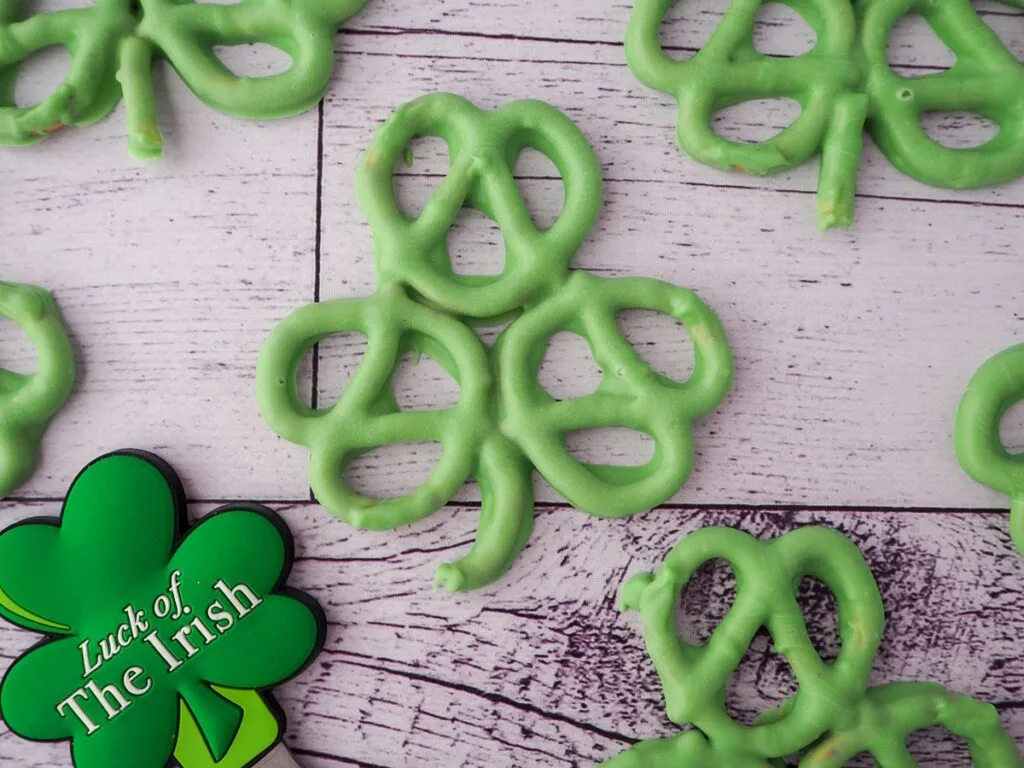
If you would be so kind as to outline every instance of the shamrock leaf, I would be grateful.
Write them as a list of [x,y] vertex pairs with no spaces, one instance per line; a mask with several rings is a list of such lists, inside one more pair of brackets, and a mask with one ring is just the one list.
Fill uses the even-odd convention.
[[[362,8],[368,0],[306,0],[300,4],[284,0],[241,0],[226,5],[179,0],[96,0],[92,7],[23,14],[23,0],[0,0],[0,145],[23,145],[37,142],[68,125],[88,125],[108,115],[124,98],[130,152],[140,161],[162,154],[152,70],[155,57],[166,58],[189,88],[207,104],[225,113],[256,119],[290,116],[304,111],[317,103],[326,89],[334,62],[333,33]],[[36,105],[21,108],[14,104],[14,84],[21,64],[31,55],[50,46],[63,46],[73,58],[68,74],[52,94]],[[216,55],[215,46],[235,46],[256,42],[275,46],[292,60],[288,70],[263,77],[236,76]]]
[[217,510],[181,538],[185,521],[183,491],[173,471],[154,456],[120,451],[90,464],[72,484],[60,520],[33,520],[0,533],[0,614],[20,626],[52,635],[13,664],[0,686],[0,711],[14,733],[33,740],[71,740],[74,764],[80,768],[125,765],[162,768],[174,754],[183,766],[218,764],[228,753],[239,757],[232,765],[245,765],[275,743],[281,726],[257,691],[277,685],[300,671],[323,644],[324,622],[321,611],[306,595],[282,589],[294,551],[284,523],[266,508],[239,506]]

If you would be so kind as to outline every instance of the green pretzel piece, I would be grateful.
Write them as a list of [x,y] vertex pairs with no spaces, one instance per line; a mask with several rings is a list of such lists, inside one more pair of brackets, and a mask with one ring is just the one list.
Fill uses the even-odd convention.
[[[904,173],[931,186],[959,189],[1006,183],[1024,175],[1024,67],[993,30],[982,21],[970,0],[872,0],[858,7],[860,27],[859,47],[867,70],[866,88],[872,103],[869,127],[873,139],[889,160]],[[888,38],[894,25],[908,13],[919,13],[957,58],[954,66],[943,72],[908,78],[895,74],[888,64]],[[968,110],[996,122],[1000,132],[978,148],[956,149],[943,146],[927,135],[918,120],[923,113],[946,110]]]
[[[760,541],[746,533],[728,528],[704,528],[686,537],[669,554],[660,572],[634,575],[622,588],[622,610],[637,610],[643,618],[645,643],[663,685],[668,715],[677,725],[697,728],[666,738],[643,741],[600,765],[604,768],[780,768],[800,754],[799,768],[839,768],[859,754],[870,754],[881,768],[914,768],[917,764],[905,745],[911,733],[940,725],[967,741],[976,768],[1023,768],[1017,745],[1001,727],[997,710],[990,704],[950,693],[935,683],[893,683],[869,689],[867,682],[883,632],[884,614],[878,587],[860,551],[849,539],[833,529],[812,526],[795,530],[772,541]],[[725,711],[725,686],[761,626],[767,629],[799,682],[797,694],[777,708],[765,712],[749,727],[733,721]],[[730,563],[736,578],[736,600],[704,646],[682,642],[676,634],[676,613],[682,591],[701,565],[716,558]],[[806,575],[821,580],[835,594],[842,647],[836,659],[827,665],[818,655],[809,636],[795,592]]]
[[[573,273],[563,288],[514,322],[501,337],[498,350],[505,432],[513,438],[549,483],[577,508],[599,517],[621,517],[651,508],[671,497],[689,477],[693,461],[691,423],[719,405],[729,387],[733,365],[722,327],[714,313],[689,290],[647,278],[601,279],[581,270]],[[639,308],[655,310],[677,318],[688,329],[694,346],[695,368],[689,380],[680,384],[651,370],[622,335],[614,320],[619,311]],[[536,379],[551,337],[558,331],[573,331],[587,340],[604,378],[594,394],[556,402]],[[653,438],[655,454],[643,467],[584,465],[574,458],[564,444],[568,434],[579,429],[623,425]]]
[[282,765],[284,719],[269,690],[300,673],[323,647],[327,619],[312,597],[285,586],[294,556],[293,540],[284,522],[273,511],[255,504],[235,504],[215,510],[189,529],[182,485],[173,470],[156,456],[121,450],[89,463],[70,486],[60,517],[26,520],[0,532],[0,617],[46,637],[15,660],[0,683],[0,713],[13,733],[35,741],[68,741],[75,768],[164,768],[172,762],[185,768],[269,768]]
[[[482,438],[489,431],[488,392],[491,382],[486,355],[477,335],[464,324],[411,300],[399,284],[386,284],[371,298],[311,304],[296,311],[275,328],[258,363],[257,380],[274,384],[258,388],[261,409],[273,429],[288,440],[309,446],[312,457],[310,484],[317,498],[346,522],[359,527],[381,530],[420,520],[442,506],[471,475]],[[346,466],[361,454],[377,446],[416,441],[436,441],[443,444],[443,458],[421,488],[408,497],[385,501],[361,497],[339,481]],[[367,352],[349,387],[332,407],[317,412],[302,405],[294,388],[299,363],[314,344],[332,334],[358,330],[367,337]],[[460,401],[450,409],[401,413],[391,390],[391,379],[403,355],[409,351],[427,354],[439,362],[460,385]]]
[[961,466],[975,481],[1008,495],[1011,501],[1010,530],[1013,542],[1019,553],[1024,557],[1024,457],[1010,454],[1003,445],[1000,436],[1000,423],[1009,408],[1024,397],[1024,343],[999,353],[985,362],[972,379],[957,411],[954,433],[955,451]]
[[75,364],[70,342],[63,326],[59,309],[50,294],[34,286],[0,282],[0,316],[15,322],[22,328],[36,349],[38,364],[37,370],[30,374],[20,374],[0,367],[0,499],[27,481],[37,461],[42,437],[47,425],[68,398],[75,380]]
[[[437,579],[449,592],[479,588],[502,577],[528,539],[533,526],[533,468],[582,511],[599,516],[623,516],[659,505],[682,487],[692,467],[692,422],[718,405],[729,389],[732,357],[717,317],[692,292],[654,280],[633,278],[609,280],[568,269],[600,206],[600,175],[596,156],[578,129],[554,107],[534,101],[513,102],[489,114],[453,94],[432,94],[399,108],[379,132],[357,171],[359,198],[371,224],[380,287],[369,299],[338,299],[297,309],[274,329],[261,353],[256,376],[259,407],[272,430],[311,451],[310,483],[317,499],[336,517],[361,528],[384,529],[421,520],[446,504],[469,477],[478,480],[483,498],[476,539],[467,556],[438,568]],[[369,499],[349,489],[343,470],[359,455],[382,445],[423,441],[440,442],[444,454],[426,481],[410,495],[390,500]],[[689,381],[677,383],[654,372],[637,356],[615,325],[616,312],[636,308],[654,309],[680,319],[693,338],[697,362]],[[323,337],[354,331],[367,337],[367,352],[337,404],[316,411],[302,404],[295,387],[301,358]],[[577,330],[588,342],[606,378],[596,397],[554,403],[535,378],[551,334],[562,328]],[[400,212],[391,187],[395,164],[412,137],[437,134],[449,144],[453,168],[419,217],[411,220]],[[498,223],[506,246],[507,266],[497,278],[455,276],[447,249],[447,232],[463,206],[475,207]],[[655,457],[642,468],[615,468],[580,464],[565,451],[564,436],[572,430],[599,425],[638,428],[655,439]],[[399,411],[390,383],[404,353],[425,353],[439,362],[460,386],[460,400],[449,409],[414,412]],[[545,231],[535,228],[511,174],[517,156],[527,145],[548,154],[565,177],[565,207],[558,221]],[[483,345],[469,323],[497,322],[515,317],[490,350]]]
[[[324,95],[334,63],[333,33],[364,6],[367,0],[310,0],[297,4],[284,0],[245,0],[231,4],[210,4],[186,0],[96,0],[93,7],[42,13],[22,18],[23,0],[0,0],[0,145],[29,145],[68,125],[87,125],[107,116],[124,97],[128,126],[129,151],[140,161],[161,155],[162,147],[152,75],[153,60],[158,56],[168,59],[191,90],[208,105],[232,115],[256,119],[284,117],[306,111]],[[36,106],[19,108],[14,104],[14,86],[20,64],[32,54],[52,46],[64,47],[73,58],[68,74],[56,91]],[[213,53],[214,45],[232,46],[256,42],[270,44],[287,54],[293,62],[286,72],[255,78],[236,75]]]
[[[659,28],[667,12],[678,0],[636,0],[626,36],[625,52],[629,66],[645,85],[673,95],[679,103],[677,139],[682,150],[701,162],[720,169],[765,175],[796,167],[821,152],[817,222],[822,229],[850,226],[853,218],[857,168],[862,150],[865,121],[875,142],[898,169],[917,180],[939,187],[966,188],[1007,182],[1024,174],[1024,97],[1024,68],[990,28],[981,21],[969,0],[861,0],[855,4],[842,0],[783,0],[814,29],[818,41],[811,50],[797,57],[783,58],[759,54],[753,46],[753,30],[757,12],[765,0],[734,0],[705,47],[685,62],[672,59],[659,43]],[[910,13],[920,13],[957,57],[957,63],[946,72],[905,79],[892,72],[888,60],[888,39],[897,20]],[[802,113],[788,128],[766,141],[751,144],[727,140],[712,131],[712,114],[728,106],[757,99],[787,97],[798,101]],[[959,109],[971,110],[998,123],[1001,131],[987,143],[971,149],[951,149],[930,138],[918,122],[922,112]]]
[[918,765],[906,746],[906,739],[914,732],[940,725],[967,742],[973,765],[977,768],[1020,768],[1024,765],[1015,742],[1001,727],[998,710],[990,704],[967,697],[948,693],[942,686],[932,683],[893,683],[870,689],[859,705],[855,726],[833,731],[801,759],[799,768],[840,768],[858,754],[870,753],[881,768],[914,768]]
[[[570,119],[552,106],[535,100],[519,100],[488,114],[454,94],[433,94],[402,105],[378,132],[357,171],[357,194],[374,234],[375,257],[381,280],[402,280],[429,301],[453,313],[476,318],[495,318],[526,304],[568,269],[580,244],[597,219],[601,201],[601,176],[598,161],[585,137]],[[396,164],[413,137],[438,136],[448,144],[451,168],[441,185],[416,219],[409,219],[400,209],[393,193],[393,176]],[[500,225],[507,259],[499,276],[461,276],[454,274],[447,248],[447,235],[460,210],[467,205],[480,211]],[[548,230],[537,230],[511,172],[519,155],[527,146],[548,155],[564,179],[565,199],[562,215]]]
[[[880,643],[884,621],[882,602],[872,575],[857,547],[835,530],[809,526],[789,533],[773,541],[763,542],[742,531],[726,528],[704,528],[687,537],[670,552],[660,573],[635,575],[622,590],[622,608],[637,610],[643,615],[646,645],[663,684],[669,718],[678,725],[693,724],[713,739],[763,758],[782,757],[806,747],[837,723],[842,725],[866,689],[874,655]],[[800,687],[782,719],[748,726],[733,721],[723,708],[726,681],[762,625],[771,633],[776,647],[790,665]],[[683,589],[701,564],[719,558],[731,564],[736,577],[736,602],[704,646],[692,646],[678,638],[675,629],[676,607]],[[836,597],[842,649],[831,665],[821,660],[808,634],[795,592],[801,580],[809,575],[825,583]]]

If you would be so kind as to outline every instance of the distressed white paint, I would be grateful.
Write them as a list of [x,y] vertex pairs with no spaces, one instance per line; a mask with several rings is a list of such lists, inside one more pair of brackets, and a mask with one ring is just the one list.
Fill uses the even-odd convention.
[[[469,544],[477,510],[459,507],[391,535],[353,532],[308,503],[285,508],[302,554],[294,579],[324,602],[333,626],[324,660],[280,692],[291,722],[289,740],[305,766],[588,766],[635,738],[670,732],[635,620],[616,615],[613,596],[624,575],[655,564],[681,533],[700,523],[726,522],[768,534],[811,519],[840,524],[852,533],[877,568],[891,621],[875,680],[929,678],[1004,705],[1004,723],[1022,740],[1020,562],[1011,553],[1001,513],[911,512],[909,508],[967,509],[1004,503],[966,479],[953,460],[949,432],[956,403],[974,369],[990,354],[1020,339],[1024,183],[966,192],[930,189],[898,174],[869,142],[860,172],[857,222],[852,230],[821,235],[813,226],[817,163],[766,180],[720,173],[689,161],[674,145],[675,104],[639,84],[624,65],[621,47],[629,3],[374,0],[338,40],[339,69],[323,110],[321,297],[362,295],[374,289],[370,235],[353,196],[353,167],[375,129],[400,102],[433,90],[455,91],[490,109],[517,97],[542,98],[566,111],[594,144],[606,179],[604,209],[576,264],[606,275],[650,275],[693,287],[716,309],[729,333],[737,361],[736,385],[725,406],[695,427],[699,457],[693,479],[675,501],[691,504],[806,504],[849,511],[812,513],[664,510],[627,521],[600,522],[562,508],[542,508],[533,542],[499,586],[455,599],[429,591],[432,569]],[[0,279],[35,282],[53,289],[69,321],[80,366],[80,386],[47,435],[41,469],[17,498],[60,497],[79,467],[103,451],[127,445],[158,450],[181,471],[191,498],[305,501],[305,452],[272,436],[256,414],[251,374],[259,348],[275,321],[316,294],[318,115],[260,125],[221,117],[197,102],[165,66],[158,77],[167,150],[163,161],[140,168],[126,155],[122,113],[29,150],[0,150]],[[368,492],[416,485],[438,453],[419,447],[361,460],[352,479]],[[584,345],[559,337],[544,369],[543,382],[562,397],[582,394],[597,381]],[[689,349],[672,325],[641,315],[625,327],[657,366],[682,375]],[[907,74],[935,71],[952,61],[928,30],[908,22],[896,32],[892,60]],[[721,16],[722,3],[695,0],[674,10],[664,40],[681,55],[702,43]],[[457,387],[428,360],[399,375],[399,399],[408,407],[435,407],[457,398]],[[735,107],[719,123],[722,131],[749,140],[779,130],[794,113],[776,103]],[[748,713],[772,701],[781,668],[775,662],[742,670],[733,696],[738,710]],[[808,45],[807,31],[776,7],[765,11],[757,41],[769,53],[793,53]],[[338,393],[361,348],[347,339],[325,343],[320,362],[321,404]],[[501,262],[495,235],[477,220],[457,234],[461,265],[477,272]],[[64,746],[29,745],[0,729],[0,763],[26,767],[68,764]],[[425,144],[398,183],[404,200],[422,199],[444,171],[443,155]],[[520,184],[533,208],[550,218],[561,198],[549,165],[528,157]],[[636,462],[650,446],[617,438],[573,442],[582,455]],[[986,2],[985,17],[1016,52],[1024,51],[1020,12]],[[985,136],[979,120],[951,114],[930,121],[943,136],[961,146]],[[58,508],[56,502],[11,502],[0,508],[3,524]],[[919,744],[924,765],[966,765],[939,739]],[[5,625],[0,631],[3,667],[34,639]],[[273,65],[265,51],[232,51],[232,63],[256,73]],[[25,368],[26,349],[4,325],[0,353]],[[720,616],[719,589],[708,582],[700,607]],[[539,482],[541,500],[559,498]]]

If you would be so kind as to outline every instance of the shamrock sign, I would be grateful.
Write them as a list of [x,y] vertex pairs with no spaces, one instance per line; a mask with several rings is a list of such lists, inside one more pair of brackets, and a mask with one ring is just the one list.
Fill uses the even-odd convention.
[[70,740],[73,763],[78,768],[162,768],[173,758],[184,768],[243,768],[274,750],[284,725],[267,690],[300,672],[323,645],[326,623],[321,610],[309,596],[283,587],[293,558],[293,542],[282,520],[265,507],[238,504],[215,511],[187,532],[183,489],[173,470],[154,455],[125,451],[105,455],[85,468],[70,488],[60,519],[37,519],[18,524],[0,534],[0,614],[21,627],[49,635],[12,664],[0,686],[0,714],[15,734],[38,741]]
[[[142,161],[162,154],[153,79],[154,58],[165,57],[192,91],[205,103],[227,114],[256,119],[283,117],[301,113],[316,104],[326,90],[334,63],[333,37],[339,26],[361,10],[368,0],[241,0],[227,4],[174,0],[97,0],[89,7],[43,12],[26,9],[23,0],[0,0],[0,145],[34,144],[68,125],[89,125],[107,116],[124,98],[130,153]],[[66,77],[53,93],[36,105],[19,107],[14,103],[14,85],[22,63],[38,51],[60,45],[70,53],[73,61]],[[285,71],[263,77],[238,76],[215,54],[215,47],[244,45],[250,43],[266,43],[288,54],[292,65]]]

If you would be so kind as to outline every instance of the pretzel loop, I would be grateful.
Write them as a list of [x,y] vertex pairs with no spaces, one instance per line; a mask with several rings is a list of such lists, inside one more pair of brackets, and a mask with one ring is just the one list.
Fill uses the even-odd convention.
[[[873,577],[857,547],[835,530],[820,528],[801,528],[770,542],[761,542],[746,533],[728,528],[705,528],[685,538],[669,555],[659,574],[642,574],[632,579],[623,590],[623,607],[639,610],[644,619],[645,642],[664,685],[668,715],[676,724],[694,724],[713,740],[744,745],[745,752],[764,758],[782,757],[806,747],[837,722],[843,723],[866,690],[871,664],[881,638],[884,612]],[[770,633],[779,652],[786,658],[800,686],[797,695],[788,703],[784,717],[747,727],[732,720],[723,708],[726,681],[763,625]],[[674,617],[681,592],[699,566],[716,558],[730,563],[736,575],[736,600],[705,646],[689,645],[676,636]],[[809,637],[795,592],[801,580],[809,575],[824,582],[836,597],[842,648],[833,664],[823,663]]]
[[[643,82],[675,96],[680,105],[677,138],[683,151],[702,162],[724,170],[737,170],[764,176],[803,163],[817,151],[830,124],[836,95],[851,85],[860,74],[850,62],[854,27],[852,7],[838,0],[795,0],[785,3],[806,19],[819,37],[814,49],[798,57],[785,59],[763,55],[754,50],[752,31],[762,0],[733,0],[723,20],[702,49],[686,61],[674,61],[664,52],[657,36],[666,12],[679,0],[637,0],[626,39],[626,55],[632,69]],[[725,139],[714,132],[711,126],[714,113],[726,107],[753,99],[791,97],[802,106],[798,118],[778,135],[766,141],[750,144]]]
[[[32,145],[67,125],[86,125],[99,119],[112,110],[121,96],[114,78],[117,42],[123,31],[123,23],[111,0],[99,0],[96,9],[73,9],[35,16],[19,22],[22,2],[9,2],[5,9],[0,9],[0,145]],[[34,54],[50,47],[62,47],[71,55],[71,64],[64,80],[54,92],[35,105],[19,108],[14,101],[15,85],[22,63]]]
[[[383,288],[369,299],[341,300],[305,306],[284,320],[271,335],[262,351],[258,367],[260,408],[274,430],[287,439],[306,446],[311,452],[310,483],[317,498],[340,519],[362,528],[385,529],[419,520],[443,506],[470,475],[480,442],[487,433],[486,395],[490,382],[486,359],[478,338],[469,328],[410,300],[399,287]],[[378,447],[402,442],[441,442],[445,453],[421,488],[396,500],[368,499],[349,488],[342,479],[345,468],[358,456]],[[298,364],[313,345],[331,334],[358,331],[367,337],[367,354],[355,372],[350,385],[335,405],[316,411],[303,405],[295,393]],[[395,401],[390,381],[404,354],[410,350],[429,354],[460,383],[460,399],[454,406],[443,410],[402,412]]]
[[[578,508],[598,516],[620,517],[659,505],[674,494],[685,482],[692,466],[692,422],[718,405],[726,394],[731,377],[732,362],[723,331],[715,315],[692,292],[654,280],[638,278],[602,279],[585,272],[574,272],[562,290],[525,313],[504,332],[498,345],[504,432],[511,435],[550,484]],[[619,311],[638,308],[651,309],[671,315],[685,325],[693,340],[695,365],[690,379],[680,384],[651,370],[622,336],[614,320]],[[604,377],[595,394],[556,403],[535,378],[551,337],[560,330],[573,331],[587,340]],[[622,426],[645,433],[654,440],[655,452],[651,460],[640,468],[581,464],[564,446],[569,432],[598,426]]]
[[[173,62],[180,76],[202,101],[222,112],[249,118],[258,119],[301,113],[317,103],[327,86],[334,63],[333,39],[321,30],[335,27],[360,10],[367,0],[333,0],[326,9],[324,3],[307,3],[296,5],[270,0],[248,0],[234,5],[187,3],[178,5],[142,0],[147,13],[139,29]],[[256,42],[268,44],[284,52],[293,60],[284,72],[261,77],[236,76],[214,53],[213,45],[235,46]]]
[[[158,156],[162,151],[152,73],[154,56],[167,58],[193,92],[204,102],[226,113],[252,118],[291,116],[316,104],[326,88],[334,62],[332,33],[363,7],[368,0],[321,0],[298,3],[287,0],[244,0],[231,4],[205,4],[190,0],[98,0],[89,8],[40,13],[20,22],[21,0],[6,0],[0,11],[0,144],[29,144],[68,124],[84,125],[106,116],[124,98],[128,123],[129,149],[139,160]],[[13,104],[13,85],[19,63],[34,52],[51,45],[63,45],[72,56],[72,66],[62,85],[40,105],[20,110]],[[287,71],[264,77],[237,77],[213,52],[216,45],[237,45],[254,42],[268,43],[288,54],[293,61]]]
[[[404,105],[382,126],[356,172],[359,199],[377,236],[375,254],[382,279],[400,279],[433,304],[455,314],[477,318],[494,318],[527,304],[567,270],[577,248],[596,219],[600,201],[600,171],[595,155],[577,127],[557,109],[536,101],[516,101],[490,114],[453,94],[432,94]],[[449,147],[451,169],[417,218],[409,219],[400,210],[391,185],[396,163],[412,139],[425,136],[441,137]],[[453,271],[447,247],[448,232],[462,207],[476,208],[501,227],[506,257],[503,272],[497,276],[459,276]],[[549,156],[564,180],[565,200],[563,212],[548,230],[537,230],[514,181],[513,170],[518,153],[529,146]]]
[[74,383],[75,365],[70,342],[63,327],[59,311],[51,296],[43,290],[31,286],[0,282],[0,316],[18,324],[36,349],[37,368],[32,374],[23,374],[0,368],[0,499],[27,480],[38,458],[41,439],[46,426],[68,398]]
[[[1024,137],[1024,68],[991,28],[983,23],[969,0],[896,0],[869,0],[862,8],[860,45],[867,64],[867,89],[872,95],[871,134],[882,151],[895,167],[916,179],[938,187],[970,188],[1010,181],[1024,173],[1024,154],[1020,150]],[[895,74],[888,63],[888,39],[895,24],[908,13],[919,13],[958,59],[948,71],[911,78]],[[919,117],[928,111],[969,110],[996,122],[1000,129],[996,136],[979,146],[965,149],[945,147],[930,137],[922,128]]]
[[[734,0],[704,48],[684,62],[672,60],[662,48],[657,34],[666,13],[678,0],[637,0],[626,36],[626,62],[643,83],[674,96],[680,105],[676,139],[684,152],[713,167],[759,175],[775,173],[802,163],[820,151],[822,159],[819,183],[818,220],[823,230],[852,223],[857,168],[862,150],[865,121],[879,148],[898,169],[920,181],[949,189],[1003,183],[1024,174],[1024,68],[966,0],[787,0],[787,4],[813,28],[818,39],[811,51],[793,58],[764,57],[753,48],[753,29],[762,0]],[[948,72],[904,79],[890,69],[887,41],[897,21],[908,13],[920,13],[958,59]],[[712,114],[726,106],[754,99],[788,97],[801,104],[801,116],[769,141],[747,144],[725,140],[711,129]],[[999,124],[999,133],[983,145],[969,149],[952,149],[932,140],[920,125],[920,115],[933,110],[970,110]]]
[[[450,592],[483,587],[503,575],[528,539],[533,523],[533,468],[539,469],[557,489],[584,511],[605,516],[630,514],[660,503],[683,485],[692,465],[691,422],[721,402],[731,378],[731,355],[718,319],[692,292],[650,279],[602,280],[568,266],[596,217],[602,191],[596,157],[577,127],[551,105],[520,100],[489,114],[452,94],[432,94],[403,106],[383,125],[363,159],[357,175],[359,198],[371,225],[380,287],[372,299],[306,307],[281,323],[265,346],[256,376],[261,410],[273,429],[286,438],[311,448],[311,484],[319,501],[337,516],[360,527],[387,527],[423,518],[448,501],[470,475],[479,482],[482,502],[475,540],[466,556],[438,568],[437,582]],[[415,440],[441,441],[445,457],[419,491],[400,500],[377,502],[354,493],[343,484],[342,469],[353,457],[376,445]],[[370,348],[344,396],[326,413],[312,412],[298,404],[294,389],[295,371],[304,353],[321,337],[344,328],[364,331]],[[678,318],[693,336],[696,361],[692,377],[681,384],[659,375],[643,363],[615,326],[615,312],[631,307],[656,309]],[[535,379],[547,340],[558,328],[571,328],[587,337],[607,377],[597,398],[554,404]],[[641,468],[580,466],[558,442],[567,431],[593,424],[622,424],[646,431],[657,442],[656,458]],[[458,405],[443,411],[399,413],[390,392],[390,376],[402,352],[411,348],[433,356],[462,386]],[[452,272],[446,236],[462,207],[475,207],[499,224],[506,250],[506,266],[499,277],[461,277]],[[419,216],[407,217],[401,212],[392,188],[395,165],[415,136],[440,136],[449,145],[450,170]],[[565,204],[553,226],[540,230],[533,222],[513,177],[514,162],[526,146],[547,154],[564,179]],[[514,318],[492,348],[485,350],[470,324]]]
[[1010,532],[1019,554],[1024,555],[1024,455],[1013,455],[1004,447],[1000,435],[1000,424],[1007,411],[1024,397],[1024,343],[1009,348],[986,361],[972,379],[957,411],[954,433],[954,443],[957,457],[962,467],[974,480],[1009,496],[1011,500]]

